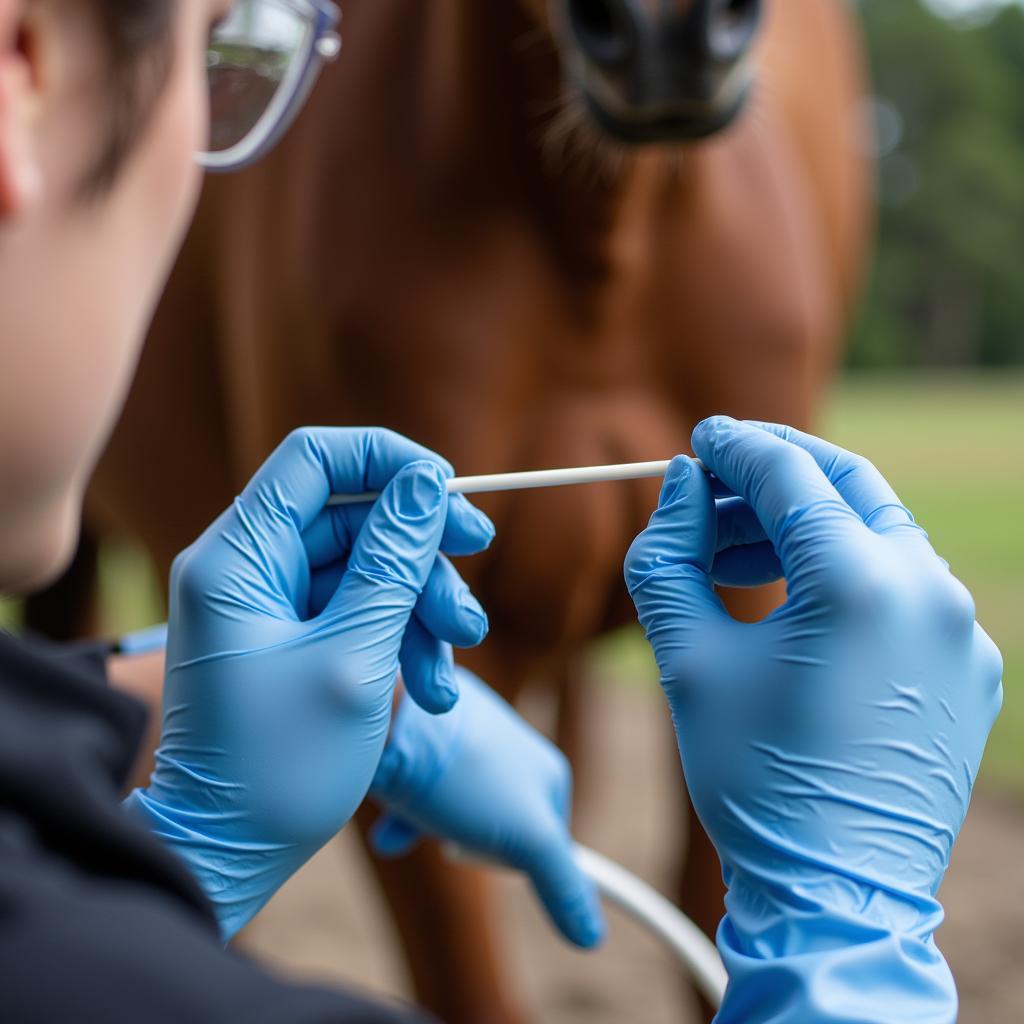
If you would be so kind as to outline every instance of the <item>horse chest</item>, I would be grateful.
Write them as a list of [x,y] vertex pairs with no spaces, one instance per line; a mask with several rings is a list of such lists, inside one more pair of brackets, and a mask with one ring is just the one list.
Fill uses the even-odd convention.
[[[620,226],[609,238],[596,239],[592,262],[573,260],[525,215],[513,221],[481,216],[472,231],[440,236],[428,224],[375,222],[375,239],[348,238],[346,251],[325,262],[332,276],[317,283],[322,355],[292,375],[289,419],[300,423],[312,415],[335,422],[385,422],[447,452],[466,472],[516,467],[529,450],[540,460],[536,437],[550,430],[568,433],[547,458],[575,461],[602,455],[560,409],[600,427],[601,445],[626,457],[646,457],[634,423],[635,395],[646,394],[647,422],[661,418],[662,432],[685,436],[685,426],[711,410],[725,409],[751,415],[769,415],[758,395],[770,394],[793,419],[794,397],[802,394],[818,341],[829,335],[826,304],[818,300],[813,241],[798,218],[755,190],[745,197],[716,189],[665,198],[661,207]],[[292,344],[268,331],[268,347]],[[286,384],[275,370],[272,390],[278,394]],[[275,421],[267,427],[275,435],[292,424]]]

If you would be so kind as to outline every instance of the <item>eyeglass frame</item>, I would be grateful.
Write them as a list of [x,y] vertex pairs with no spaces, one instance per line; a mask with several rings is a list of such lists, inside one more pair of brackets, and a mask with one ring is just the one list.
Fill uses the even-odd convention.
[[335,28],[341,19],[341,10],[329,0],[275,0],[280,6],[291,8],[311,24],[307,52],[302,56],[296,55],[266,109],[243,138],[227,149],[219,152],[201,151],[196,154],[196,160],[206,170],[213,173],[227,173],[243,169],[258,161],[272,149],[289,128],[301,110],[324,65],[336,59],[340,52],[342,41]]

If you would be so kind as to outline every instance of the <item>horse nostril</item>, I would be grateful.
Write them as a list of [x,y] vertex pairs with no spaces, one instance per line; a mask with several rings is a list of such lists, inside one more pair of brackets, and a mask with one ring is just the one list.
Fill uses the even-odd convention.
[[587,57],[600,64],[617,64],[628,58],[633,47],[634,26],[621,0],[568,0],[568,15],[569,23],[578,44]]
[[721,61],[735,61],[749,48],[760,19],[762,5],[761,0],[713,0],[709,5],[706,23],[707,43],[710,56]]

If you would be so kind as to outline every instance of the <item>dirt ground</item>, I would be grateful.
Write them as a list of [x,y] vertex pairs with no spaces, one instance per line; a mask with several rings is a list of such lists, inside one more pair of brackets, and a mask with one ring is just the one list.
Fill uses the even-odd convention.
[[[1024,814],[1011,804],[982,796],[974,802],[942,893],[948,920],[937,937],[953,968],[961,994],[961,1021],[967,1024],[1020,1024],[1024,1019]],[[691,1019],[674,964],[654,940],[622,917],[612,917],[609,941],[598,954],[581,955],[564,946],[545,923],[522,881],[503,874],[500,881],[510,963],[539,1024],[679,1024]],[[597,685],[589,708],[592,770],[577,829],[577,836],[668,892],[672,858],[681,818],[679,768],[660,697],[646,690]],[[345,982],[384,993],[409,994],[393,937],[354,834],[346,834],[312,861],[264,911],[246,936],[250,950],[268,963],[293,976]]]

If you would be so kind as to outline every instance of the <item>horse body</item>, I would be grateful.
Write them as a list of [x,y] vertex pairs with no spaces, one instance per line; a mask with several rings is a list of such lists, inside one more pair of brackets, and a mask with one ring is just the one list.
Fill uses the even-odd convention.
[[[162,568],[223,508],[288,429],[305,424],[384,424],[443,452],[461,474],[666,458],[687,448],[692,423],[714,411],[810,425],[838,353],[863,258],[867,219],[866,163],[852,141],[862,85],[856,43],[844,6],[834,0],[783,0],[771,7],[758,52],[758,80],[750,107],[727,132],[687,147],[654,146],[612,157],[543,135],[563,86],[559,54],[526,5],[465,0],[353,0],[345,9],[345,58],[327,72],[286,141],[262,164],[235,177],[208,181],[197,220],[158,314],[124,418],[96,475],[89,505],[97,522],[118,524],[141,537]],[[511,699],[529,679],[564,680],[584,643],[631,617],[621,579],[622,555],[656,503],[657,483],[647,482],[489,495],[479,501],[499,526],[494,548],[460,566],[491,614],[492,636],[466,660]],[[418,866],[436,884],[431,898],[408,872],[388,876],[421,998],[447,1021],[515,1021],[514,999],[503,988],[475,884],[453,881],[427,851]],[[705,919],[721,910],[715,863],[704,858]],[[777,593],[732,596],[738,614],[763,614]]]

